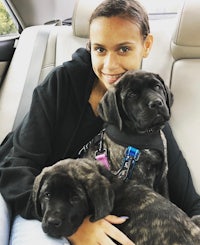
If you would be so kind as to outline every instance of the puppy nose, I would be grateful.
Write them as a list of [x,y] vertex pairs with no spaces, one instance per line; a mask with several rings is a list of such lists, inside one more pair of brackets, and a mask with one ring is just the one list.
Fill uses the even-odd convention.
[[148,105],[150,109],[157,109],[163,107],[163,103],[161,99],[156,99],[154,100],[149,102]]
[[47,221],[48,225],[55,227],[60,227],[62,223],[61,219],[54,217],[49,217]]

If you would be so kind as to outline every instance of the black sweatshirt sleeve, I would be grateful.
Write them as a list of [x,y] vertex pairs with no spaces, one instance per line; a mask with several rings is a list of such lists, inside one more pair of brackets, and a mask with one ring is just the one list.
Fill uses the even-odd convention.
[[192,178],[189,169],[181,151],[180,150],[174,137],[170,128],[169,124],[167,124],[163,131],[164,131],[167,140],[168,154],[168,159],[169,169],[168,173],[169,191],[171,201],[184,211],[191,217],[195,215],[200,215],[200,196],[197,194],[193,184]]
[[53,137],[52,133],[55,124],[56,114],[56,72],[54,72],[46,79],[45,83],[37,87],[34,91],[30,110],[19,127],[10,136],[11,138],[1,146],[1,151],[9,141],[12,141],[13,145],[8,154],[0,164],[0,191],[5,199],[12,207],[14,214],[20,214],[26,218],[34,218],[34,212],[31,200],[31,195],[33,183],[36,175],[38,175],[43,168],[51,163],[51,157]]

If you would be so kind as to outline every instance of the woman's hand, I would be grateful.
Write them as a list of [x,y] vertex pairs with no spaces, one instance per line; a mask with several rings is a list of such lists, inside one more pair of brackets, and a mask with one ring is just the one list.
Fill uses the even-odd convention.
[[121,244],[126,245],[134,245],[134,243],[128,239],[129,238],[112,224],[120,224],[126,221],[126,217],[118,217],[113,215],[109,215],[102,219],[95,222],[91,222],[89,221],[89,217],[86,218],[79,228],[72,236],[68,237],[68,239],[74,245],[112,245],[116,244],[112,241],[111,237],[117,241]]

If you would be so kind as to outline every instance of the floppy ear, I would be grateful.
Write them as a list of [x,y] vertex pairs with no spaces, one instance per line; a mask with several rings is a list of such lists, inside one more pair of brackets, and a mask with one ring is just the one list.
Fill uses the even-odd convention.
[[166,94],[167,102],[168,107],[171,108],[172,104],[173,104],[174,98],[172,93],[168,87],[164,84]]
[[105,122],[116,125],[121,131],[122,127],[122,120],[119,111],[118,102],[117,104],[116,88],[110,88],[105,94],[101,100],[98,107],[98,111],[99,115],[103,120]]
[[48,171],[49,173],[49,168],[51,167],[47,167],[43,169],[41,173],[37,176],[36,177],[34,181],[32,194],[32,198],[34,206],[34,209],[36,217],[40,220],[42,219],[42,214],[41,205],[39,199],[40,191],[43,184],[47,176]]
[[167,178],[168,169],[167,152],[167,140],[165,136],[165,135],[161,129],[160,134],[160,135],[162,139],[164,148],[164,154],[162,163],[160,171],[158,178],[158,181],[156,187],[155,185],[155,190],[160,194],[166,198],[169,199],[168,181]]
[[89,179],[85,178],[85,182],[84,184],[86,188],[85,187],[89,200],[89,206],[90,204],[92,210],[92,214],[90,218],[90,221],[94,222],[104,217],[109,214],[112,211],[114,203],[114,192],[111,187],[111,185],[108,179],[99,172],[97,171],[95,175],[95,178]]
[[167,105],[169,109],[170,109],[173,103],[173,95],[169,88],[168,87],[165,83],[163,79],[157,74],[156,75],[156,76],[160,81],[163,85],[164,86],[164,90],[166,98]]

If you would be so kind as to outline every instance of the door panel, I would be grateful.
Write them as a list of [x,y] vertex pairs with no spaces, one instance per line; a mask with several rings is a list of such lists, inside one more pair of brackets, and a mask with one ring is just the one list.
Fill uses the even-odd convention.
[[4,77],[5,77],[7,69],[9,65],[11,60],[14,53],[15,48],[14,47],[15,42],[15,38],[7,40],[0,40],[0,86],[2,85]]

